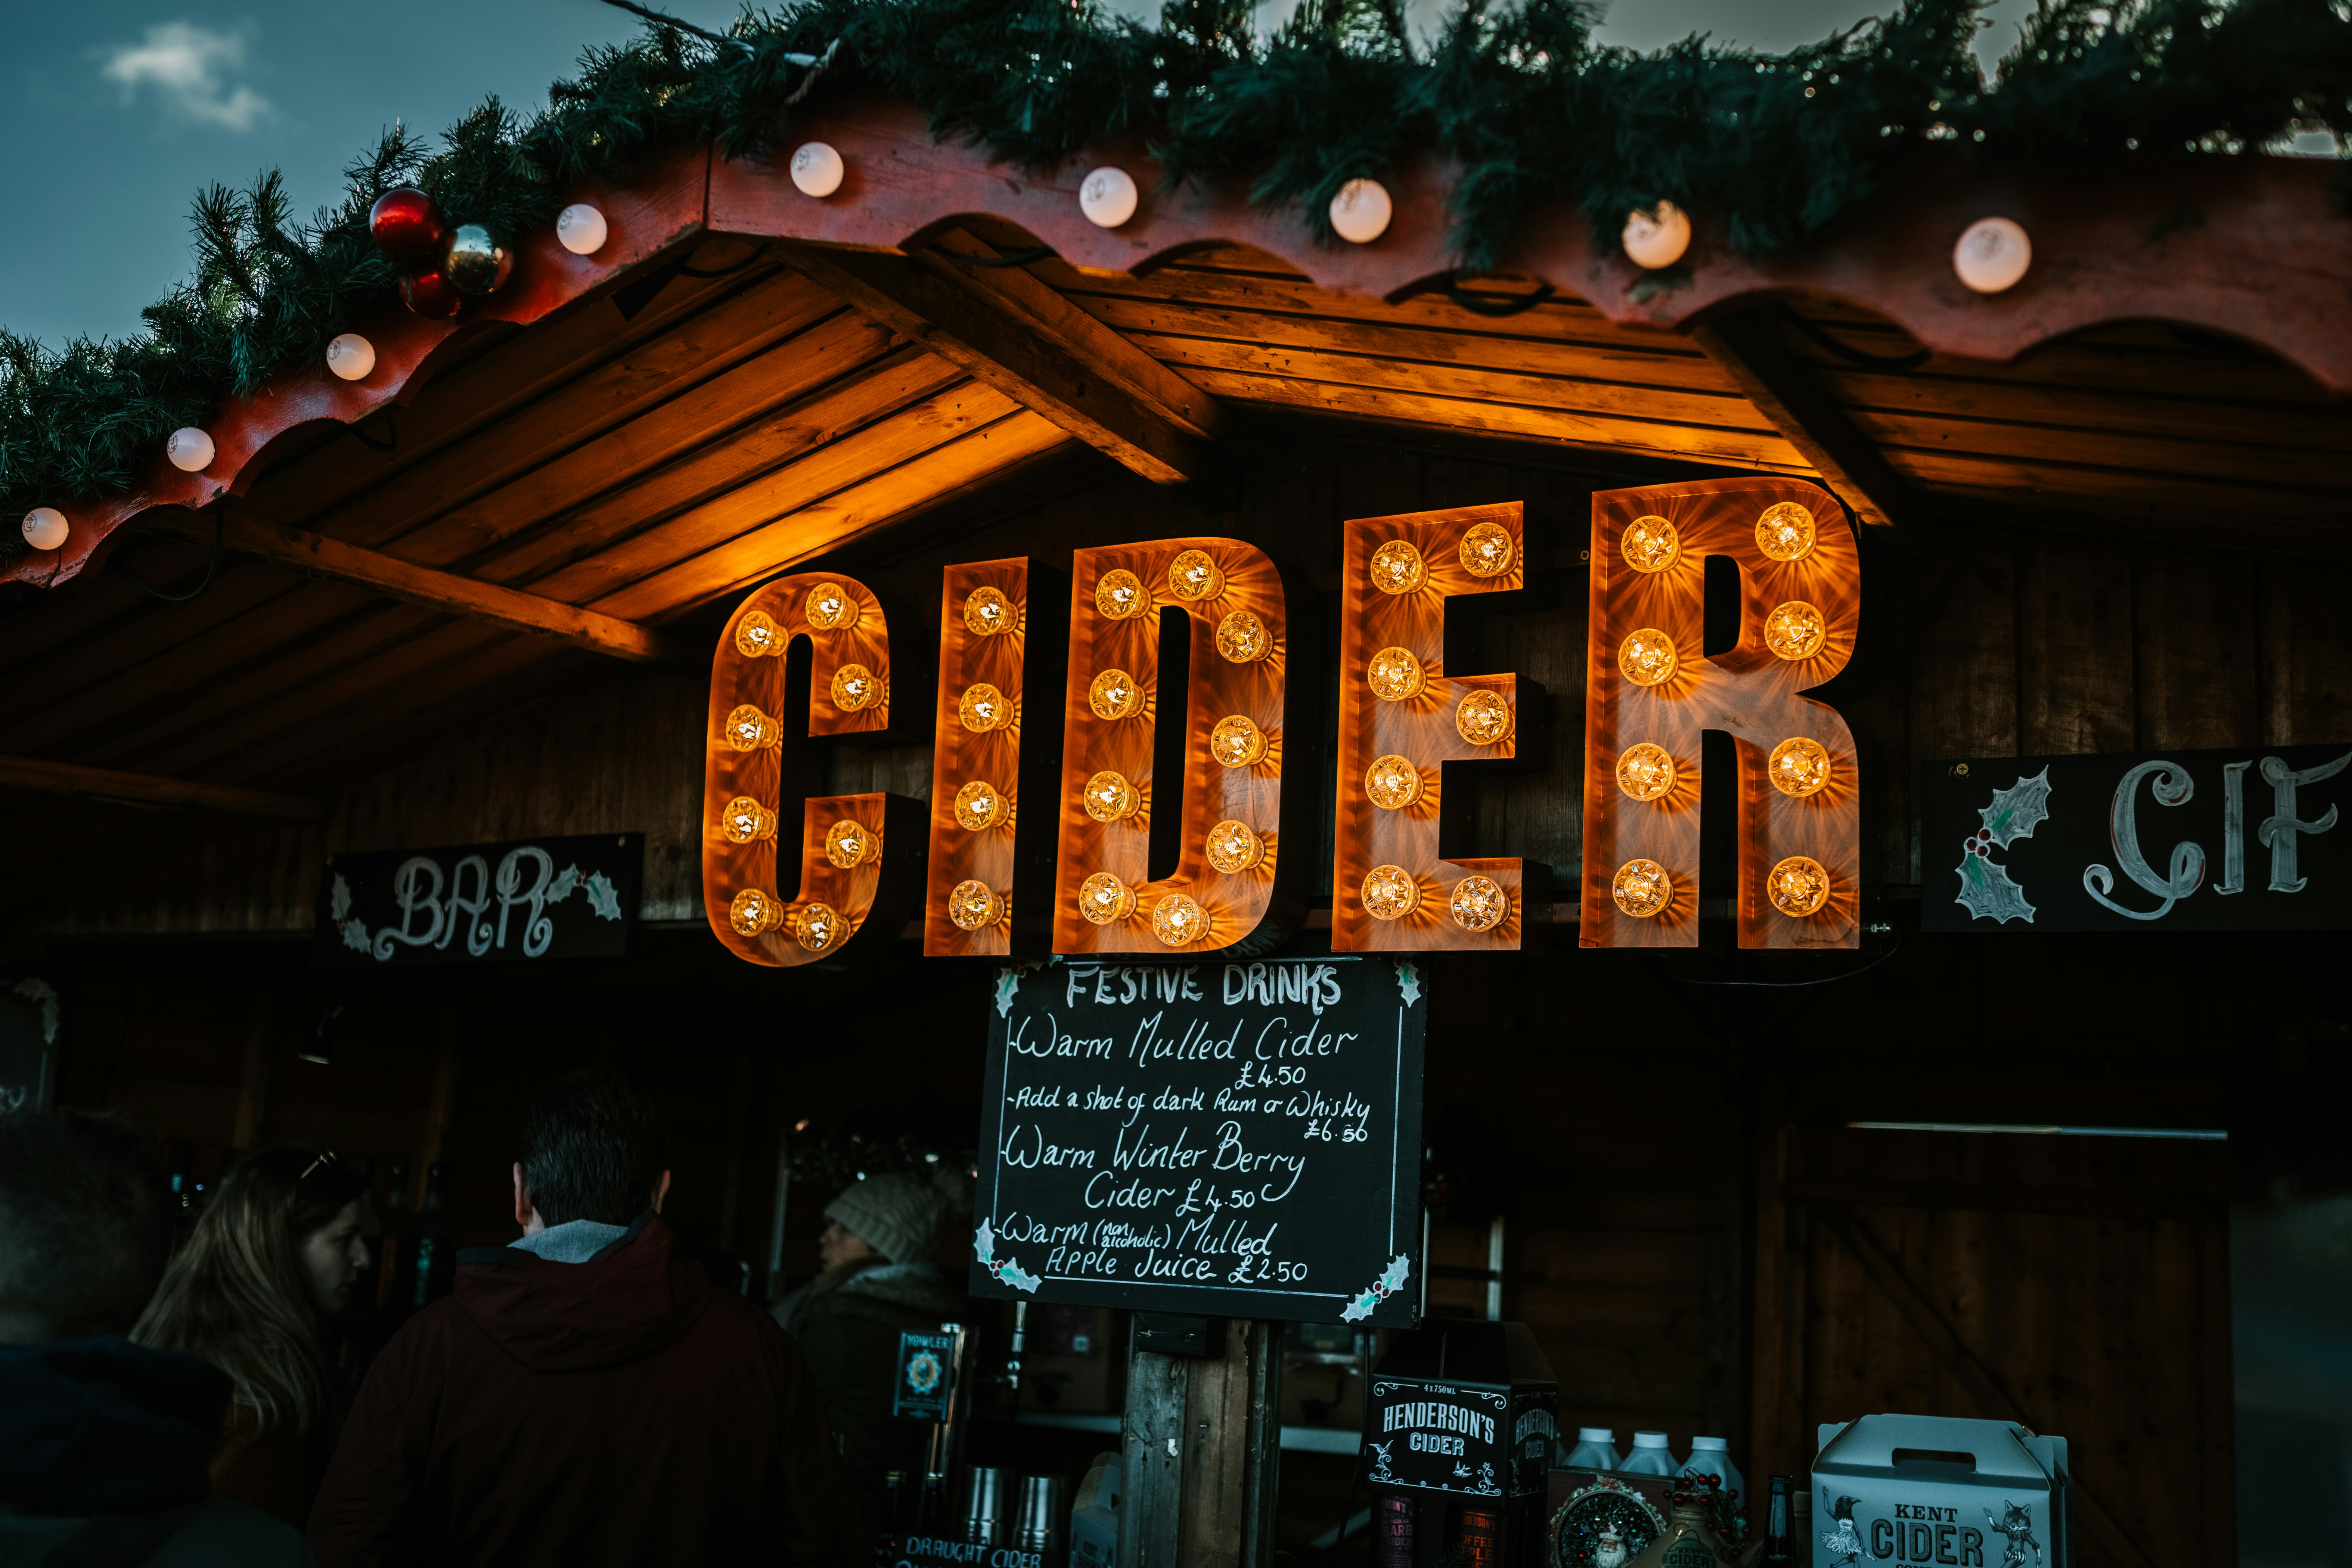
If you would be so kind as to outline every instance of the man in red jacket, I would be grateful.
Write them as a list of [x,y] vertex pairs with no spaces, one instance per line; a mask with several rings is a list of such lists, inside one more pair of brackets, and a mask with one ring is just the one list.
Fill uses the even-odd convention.
[[459,1253],[453,1295],[416,1314],[377,1358],[361,1391],[310,1516],[309,1537],[325,1568],[414,1563],[499,1565],[862,1563],[870,1553],[809,1372],[796,1345],[748,1300],[716,1289],[700,1268],[676,1255],[660,1211],[670,1183],[653,1107],[615,1071],[593,1069],[549,1082],[530,1100],[515,1179],[520,1242]]

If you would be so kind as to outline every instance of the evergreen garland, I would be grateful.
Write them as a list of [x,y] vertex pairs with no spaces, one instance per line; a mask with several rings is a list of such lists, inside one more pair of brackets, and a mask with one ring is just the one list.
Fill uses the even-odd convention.
[[940,137],[970,140],[1012,163],[1039,167],[1114,135],[1146,137],[1174,180],[1245,176],[1255,203],[1298,203],[1325,243],[1331,195],[1424,147],[1462,161],[1454,242],[1465,268],[1493,266],[1533,207],[1564,202],[1586,213],[1598,245],[1612,246],[1627,212],[1668,198],[1724,232],[1736,253],[1769,257],[1814,237],[1884,189],[1922,142],[1948,143],[1980,163],[2046,163],[2246,152],[2299,130],[2352,127],[2352,6],[2336,0],[2044,0],[1990,85],[1970,56],[1978,0],[1904,0],[1895,13],[1782,57],[1717,48],[1696,37],[1649,56],[1594,44],[1591,0],[1466,1],[1425,48],[1409,38],[1402,0],[1307,0],[1271,40],[1254,37],[1248,0],[1167,0],[1157,30],[1107,17],[1096,0],[804,0],[741,16],[725,40],[656,23],[631,46],[592,50],[539,114],[520,121],[493,99],[448,131],[437,153],[398,129],[348,169],[344,201],[298,225],[274,173],[240,193],[215,186],[196,199],[196,275],[144,313],[146,331],[119,342],[78,339],[58,351],[0,331],[0,560],[25,551],[13,520],[35,505],[87,501],[126,490],[174,427],[207,423],[226,395],[249,394],[287,365],[319,363],[329,338],[397,299],[398,272],[368,238],[367,211],[385,189],[415,183],[449,217],[511,237],[553,219],[558,192],[583,176],[625,180],[644,154],[662,147],[710,145],[733,159],[782,146],[811,72],[791,58],[839,49],[811,97],[864,87],[918,104]]

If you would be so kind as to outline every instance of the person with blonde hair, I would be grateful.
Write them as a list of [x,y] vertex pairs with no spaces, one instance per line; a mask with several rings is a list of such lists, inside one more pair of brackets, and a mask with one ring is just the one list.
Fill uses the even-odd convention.
[[338,1435],[345,1403],[323,1329],[348,1305],[352,1289],[370,1259],[362,1233],[365,1184],[331,1153],[289,1147],[253,1154],[231,1170],[175,1257],[131,1337],[138,1343],[192,1353],[225,1372],[235,1385],[225,1439],[210,1464],[215,1490],[301,1529]]

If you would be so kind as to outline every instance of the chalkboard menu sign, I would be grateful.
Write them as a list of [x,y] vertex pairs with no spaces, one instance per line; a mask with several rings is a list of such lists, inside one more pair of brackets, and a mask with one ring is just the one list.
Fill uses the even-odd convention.
[[373,965],[624,956],[638,904],[643,853],[641,834],[560,837],[426,849],[339,854],[329,858],[322,879],[314,954],[325,965]]
[[1188,966],[1066,962],[1001,971],[994,997],[971,1288],[979,1296],[1207,1315],[1408,1327],[1417,1318],[1421,1107],[1427,983],[1410,961],[1324,957]]
[[2352,926],[2352,743],[2242,750],[1952,760],[1922,764],[1922,929],[2019,932],[2334,930]]

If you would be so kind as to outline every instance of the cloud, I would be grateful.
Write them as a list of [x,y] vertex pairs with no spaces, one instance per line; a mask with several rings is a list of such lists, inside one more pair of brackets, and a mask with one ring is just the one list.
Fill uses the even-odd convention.
[[151,88],[168,110],[191,121],[242,133],[273,112],[270,102],[242,81],[232,81],[246,67],[247,38],[242,32],[219,32],[188,22],[172,22],[148,27],[142,42],[108,48],[100,75],[121,87],[125,102],[133,101],[142,88]]

